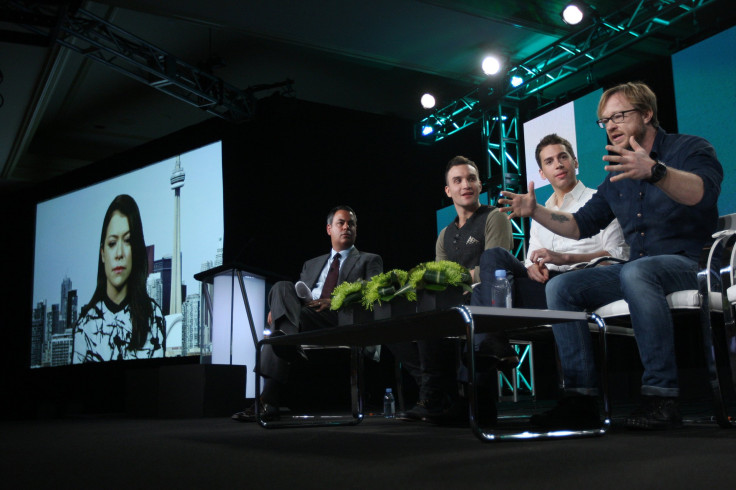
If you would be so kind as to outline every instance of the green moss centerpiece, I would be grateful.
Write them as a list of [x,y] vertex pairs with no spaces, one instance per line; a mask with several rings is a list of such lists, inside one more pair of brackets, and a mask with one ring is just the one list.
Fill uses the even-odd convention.
[[418,265],[409,272],[408,283],[413,284],[418,296],[417,311],[430,311],[447,308],[465,303],[463,295],[467,292],[472,292],[471,277],[468,269],[455,262],[449,261],[438,261],[434,262],[426,262]]
[[390,271],[377,275],[367,282],[363,291],[362,303],[365,309],[373,311],[374,319],[379,320],[415,313],[417,296],[413,285],[408,283],[409,273],[398,268]]
[[366,284],[363,280],[354,282],[345,282],[335,287],[332,293],[330,310],[338,311],[338,325],[348,325],[356,323],[360,323],[372,320],[372,314],[363,308],[362,304],[363,292]]

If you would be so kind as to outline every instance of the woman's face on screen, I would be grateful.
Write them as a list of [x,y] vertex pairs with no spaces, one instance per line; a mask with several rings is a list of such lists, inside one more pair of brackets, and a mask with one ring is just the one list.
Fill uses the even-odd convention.
[[107,293],[109,298],[119,304],[127,295],[127,281],[130,275],[132,266],[132,253],[130,239],[130,230],[128,218],[118,211],[114,211],[107,228],[104,241],[101,250],[101,257],[104,264],[107,281]]

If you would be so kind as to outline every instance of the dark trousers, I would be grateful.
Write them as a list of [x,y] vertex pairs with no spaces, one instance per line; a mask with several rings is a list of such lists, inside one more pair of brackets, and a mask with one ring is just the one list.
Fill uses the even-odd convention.
[[[329,310],[317,311],[313,308],[305,306],[295,292],[294,283],[286,281],[279,281],[271,289],[268,296],[268,304],[273,323],[272,335],[287,335],[312,330],[337,326],[337,312]],[[287,383],[290,366],[289,358],[295,354],[295,349],[283,348],[275,352],[271,345],[267,345],[262,348],[260,367],[256,372],[261,376],[273,379],[281,383]]]

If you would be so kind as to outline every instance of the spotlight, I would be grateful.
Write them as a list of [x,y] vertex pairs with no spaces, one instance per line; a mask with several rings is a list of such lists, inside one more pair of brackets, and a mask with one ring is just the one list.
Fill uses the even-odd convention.
[[511,77],[510,82],[511,86],[515,88],[518,87],[524,83],[524,80],[520,77],[515,75]]
[[430,109],[434,107],[436,103],[434,96],[428,93],[425,93],[421,98],[421,103],[422,107],[426,109]]
[[423,125],[421,131],[422,136],[428,136],[434,133],[434,129],[432,125]]
[[483,72],[487,75],[496,75],[500,71],[501,67],[501,63],[498,57],[490,55],[484,58],[482,62],[482,68]]
[[584,15],[582,10],[580,6],[571,3],[566,6],[561,13],[562,18],[565,23],[569,25],[576,25],[580,23],[583,19]]
[[597,11],[593,6],[581,0],[569,2],[560,14],[564,22],[569,25],[576,25],[584,21],[587,22],[591,20],[595,21],[597,18]]

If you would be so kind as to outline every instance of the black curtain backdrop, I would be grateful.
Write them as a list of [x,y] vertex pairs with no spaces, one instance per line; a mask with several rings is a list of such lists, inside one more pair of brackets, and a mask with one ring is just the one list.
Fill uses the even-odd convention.
[[[335,204],[349,204],[358,214],[357,248],[383,255],[385,268],[409,268],[422,261],[433,260],[436,234],[435,209],[448,204],[444,192],[444,164],[457,154],[483,158],[479,126],[433,146],[418,146],[413,140],[413,121],[352,111],[280,97],[259,100],[256,119],[239,125],[213,119],[36,186],[11,187],[0,195],[0,224],[4,231],[0,247],[6,281],[0,301],[2,327],[8,341],[4,351],[1,389],[17,402],[0,404],[11,415],[34,415],[38,404],[56,406],[61,413],[71,405],[100,411],[120,409],[124,395],[125,370],[141,363],[113,363],[107,366],[73,366],[29,370],[35,207],[36,202],[75,190],[221,139],[223,143],[224,210],[225,214],[224,261],[236,261],[253,267],[273,279],[298,277],[303,261],[329,251],[330,243],[326,231],[326,214]],[[197,359],[166,359],[163,363],[192,363]]]

